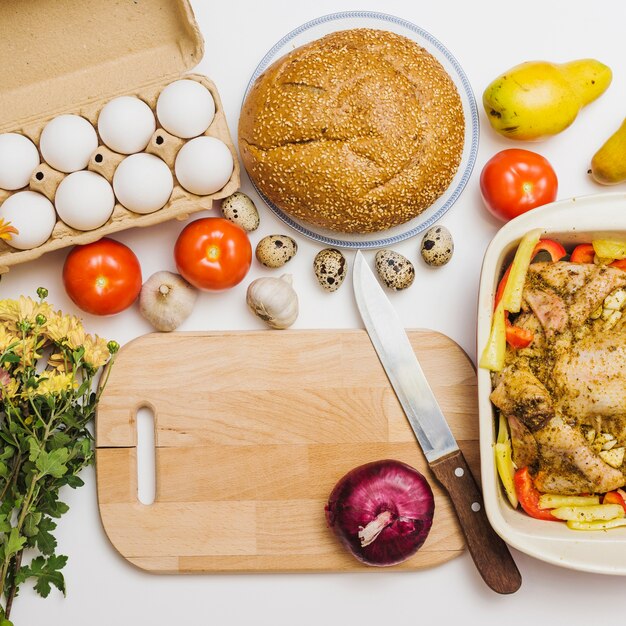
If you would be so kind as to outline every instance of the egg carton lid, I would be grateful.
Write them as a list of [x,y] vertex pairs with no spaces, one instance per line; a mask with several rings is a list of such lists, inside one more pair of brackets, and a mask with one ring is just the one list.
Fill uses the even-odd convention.
[[177,77],[201,61],[204,47],[203,40],[188,0],[52,0],[21,0],[0,3],[0,132],[15,129],[41,118],[77,109],[92,102],[137,90],[157,80]]

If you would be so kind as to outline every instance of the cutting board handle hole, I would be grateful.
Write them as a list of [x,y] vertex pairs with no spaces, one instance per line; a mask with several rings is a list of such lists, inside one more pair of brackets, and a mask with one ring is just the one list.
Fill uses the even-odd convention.
[[156,485],[155,438],[155,425],[154,412],[149,406],[144,406],[138,409],[136,416],[137,440],[137,496],[139,501],[145,505],[150,505],[155,501]]

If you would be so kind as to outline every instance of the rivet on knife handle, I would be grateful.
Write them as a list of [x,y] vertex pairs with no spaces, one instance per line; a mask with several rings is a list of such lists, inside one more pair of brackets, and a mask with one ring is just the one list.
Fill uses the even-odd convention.
[[485,513],[481,492],[460,450],[459,450],[429,464],[433,473],[447,491],[460,521],[461,528],[465,536],[469,551],[479,572],[489,587],[501,594],[515,593],[521,585],[521,575],[505,543],[492,528]]

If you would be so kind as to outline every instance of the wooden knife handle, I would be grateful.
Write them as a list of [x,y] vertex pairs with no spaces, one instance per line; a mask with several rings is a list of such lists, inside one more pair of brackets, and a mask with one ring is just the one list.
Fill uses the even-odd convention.
[[447,491],[459,519],[461,527],[466,539],[469,551],[479,572],[489,587],[501,594],[515,593],[521,585],[521,575],[504,541],[498,536],[490,525],[484,509],[482,495],[462,453],[459,450],[429,464],[431,470]]

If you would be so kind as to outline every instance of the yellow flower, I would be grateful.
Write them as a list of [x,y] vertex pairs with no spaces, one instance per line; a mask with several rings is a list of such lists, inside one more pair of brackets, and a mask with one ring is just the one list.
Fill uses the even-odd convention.
[[43,315],[47,319],[52,313],[52,308],[47,302],[40,303],[28,297],[21,296],[16,300],[0,300],[0,321],[4,321],[12,329],[16,329],[19,322],[26,321],[35,326],[37,315]]
[[41,338],[36,342],[34,336],[28,336],[23,339],[19,338],[15,346],[12,351],[19,356],[21,360],[17,367],[17,371],[21,371],[27,366],[33,366],[42,355],[42,350],[44,342]]
[[[62,343],[64,340],[68,340],[70,335],[74,330],[79,329],[82,331],[82,326],[79,319],[70,315],[65,315],[59,311],[51,312],[47,318],[47,322],[45,326],[45,333],[50,340],[58,344]],[[72,349],[79,347],[75,345]]]
[[5,321],[9,321],[13,322],[17,321],[17,303],[15,300],[5,299],[0,301],[0,320]]
[[0,369],[0,399],[12,399],[17,393],[19,385],[18,381],[10,377],[7,371],[1,368]]
[[57,352],[52,354],[51,354],[48,360],[48,366],[51,368],[60,372],[64,372],[66,368],[66,364],[72,364],[67,357],[63,352]]
[[94,369],[98,369],[108,362],[110,355],[106,340],[96,335],[92,338],[89,334],[85,335],[83,344],[85,349],[84,361]]
[[75,380],[73,375],[67,373],[45,372],[46,379],[41,380],[37,388],[32,391],[36,395],[45,395],[58,394],[64,391],[69,391],[78,387],[78,382]]
[[11,333],[8,327],[4,324],[0,324],[0,353],[4,353],[8,348],[18,340],[17,336]]
[[11,222],[0,217],[0,239],[8,241],[12,239],[12,234],[19,234],[19,230],[11,224]]

